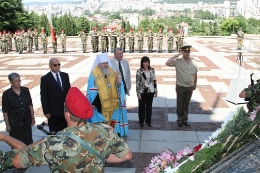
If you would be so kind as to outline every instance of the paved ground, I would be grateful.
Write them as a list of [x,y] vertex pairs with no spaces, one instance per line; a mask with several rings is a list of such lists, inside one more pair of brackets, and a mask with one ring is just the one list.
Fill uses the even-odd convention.
[[[152,157],[159,153],[164,149],[169,148],[176,152],[186,147],[187,145],[193,147],[204,141],[214,131],[218,128],[230,111],[234,110],[238,106],[231,103],[226,100],[227,93],[233,92],[229,90],[230,80],[238,78],[238,72],[240,77],[245,79],[245,87],[249,82],[249,74],[253,71],[258,74],[254,60],[259,55],[249,52],[243,54],[243,67],[238,68],[237,55],[239,54],[233,51],[236,47],[236,42],[235,38],[229,37],[186,37],[185,42],[193,46],[191,55],[198,61],[198,85],[192,97],[189,112],[189,120],[192,126],[179,128],[176,123],[176,116],[175,69],[165,66],[165,61],[176,53],[156,53],[155,47],[154,53],[147,53],[147,48],[144,53],[125,53],[124,58],[129,60],[132,78],[132,87],[130,95],[127,99],[127,105],[129,124],[129,135],[126,139],[133,154],[133,160],[120,164],[107,164],[104,172],[132,172],[141,173],[144,167],[148,166]],[[88,47],[88,53],[82,53],[81,48],[81,41],[77,38],[69,38],[67,46],[67,52],[62,55],[60,45],[58,45],[58,54],[52,54],[51,45],[49,45],[48,54],[43,54],[41,49],[32,53],[17,54],[15,51],[8,54],[0,54],[0,106],[2,92],[11,86],[6,76],[12,72],[18,72],[21,76],[23,86],[29,87],[33,101],[37,124],[39,124],[45,119],[42,113],[40,98],[40,86],[39,88],[40,77],[49,71],[48,64],[48,60],[52,57],[58,57],[61,63],[61,70],[69,73],[72,86],[76,86],[84,93],[86,92],[88,76],[94,59],[94,55]],[[135,72],[139,68],[140,58],[145,55],[151,58],[151,66],[155,68],[157,76],[158,88],[158,97],[154,99],[153,105],[152,128],[146,127],[142,129],[139,127],[137,109],[138,104],[135,89]],[[45,135],[33,126],[33,137],[35,141]],[[34,172],[38,171],[47,172],[45,167],[40,168],[31,168],[26,172]],[[5,124],[2,116],[0,119],[0,131],[5,131]],[[0,149],[5,150],[11,149],[2,142],[0,142]],[[166,41],[164,47],[166,51]],[[112,58],[113,54],[108,54]],[[234,94],[237,95],[238,91]]]

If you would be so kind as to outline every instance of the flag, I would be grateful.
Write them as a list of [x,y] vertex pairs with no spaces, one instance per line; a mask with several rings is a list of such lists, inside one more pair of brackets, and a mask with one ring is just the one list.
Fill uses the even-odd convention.
[[55,32],[53,28],[52,20],[52,16],[50,13],[48,18],[49,20],[49,25],[51,34],[51,38],[53,42],[56,42]]

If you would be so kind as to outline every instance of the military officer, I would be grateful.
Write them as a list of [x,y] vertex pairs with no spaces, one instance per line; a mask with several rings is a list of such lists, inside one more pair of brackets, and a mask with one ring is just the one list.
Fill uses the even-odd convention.
[[66,49],[66,33],[65,35],[64,30],[61,30],[61,32],[60,36],[59,36],[62,47],[62,53],[65,53]]
[[38,50],[38,40],[39,34],[36,27],[35,29],[34,27],[34,34],[33,32],[34,36],[33,34],[33,39],[35,47],[35,50]]
[[123,51],[124,53],[125,51],[125,45],[126,43],[125,42],[126,38],[125,40],[126,36],[124,28],[121,28],[119,36],[119,46]]
[[40,35],[43,49],[43,53],[46,54],[47,53],[47,49],[48,39],[47,34],[45,32],[44,28],[42,28],[41,33]]
[[143,41],[144,35],[142,31],[142,27],[141,29],[140,27],[139,32],[137,35],[138,41],[138,47],[139,53],[142,53],[143,51]]
[[173,51],[173,47],[174,33],[173,34],[172,28],[169,28],[167,36],[168,38],[167,42],[168,48],[168,53],[172,53]]
[[[124,139],[120,138],[110,125],[103,123],[93,123],[91,124],[86,121],[93,116],[93,111],[88,99],[78,88],[72,87],[67,94],[65,104],[65,113],[64,115],[68,125],[64,130],[52,136],[48,136],[47,141],[34,145],[34,148],[27,148],[18,153],[13,159],[13,166],[19,168],[25,168],[32,166],[49,165],[50,172],[91,172],[100,173],[104,172],[104,167],[105,163],[118,163],[123,162],[132,158],[132,154]],[[5,134],[4,139],[12,138]]]
[[152,53],[153,51],[153,39],[154,35],[152,31],[152,28],[149,28],[149,32],[146,36],[148,37],[148,53]]
[[86,49],[87,43],[86,44],[87,40],[87,33],[86,35],[85,30],[81,30],[83,31],[79,34],[79,36],[81,39],[82,43],[82,47],[83,53],[86,53]]
[[243,29],[242,31],[242,27],[240,27],[238,33],[237,32],[237,37],[238,49],[241,49],[243,44],[244,34]]
[[157,36],[157,48],[158,46],[157,51],[158,53],[162,53],[163,38],[163,35],[162,30],[163,29],[159,28],[158,32],[156,36]]

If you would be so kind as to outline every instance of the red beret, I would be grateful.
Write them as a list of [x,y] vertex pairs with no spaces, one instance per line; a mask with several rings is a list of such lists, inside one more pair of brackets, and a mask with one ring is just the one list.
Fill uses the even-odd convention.
[[76,87],[71,87],[69,90],[67,95],[66,98],[65,104],[70,113],[79,118],[86,119],[88,119],[92,117],[93,115],[93,110],[91,105],[89,101],[85,95]]

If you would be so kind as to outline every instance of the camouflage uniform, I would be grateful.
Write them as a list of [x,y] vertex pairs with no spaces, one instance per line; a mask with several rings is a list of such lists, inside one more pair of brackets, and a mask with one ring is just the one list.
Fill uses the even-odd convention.
[[66,49],[66,35],[62,29],[62,32],[59,37],[60,39],[60,40],[62,47],[62,53],[65,53]]
[[123,29],[120,30],[119,39],[119,46],[123,51],[124,53],[125,51],[125,45],[126,43],[125,42],[126,38],[125,40],[126,35]]
[[138,47],[139,53],[142,53],[143,51],[143,40],[144,34],[142,33],[142,29],[140,29],[138,35],[137,33],[138,43]]
[[241,27],[237,34],[238,50],[239,49],[241,49],[243,44],[244,34],[244,32],[243,32]]
[[3,42],[2,37],[2,32],[0,32],[0,52],[2,52],[2,46]]
[[91,41],[93,52],[94,53],[98,52],[99,38],[99,36],[95,29],[94,29],[92,33],[90,34],[91,38]]
[[32,52],[33,42],[34,33],[28,29],[26,36],[28,45],[28,52]]
[[129,53],[133,53],[134,51],[135,36],[133,32],[133,29],[130,29],[130,32],[128,36],[128,41],[129,49]]
[[87,35],[84,30],[83,30],[81,34],[79,34],[79,37],[81,38],[82,44],[82,48],[84,54],[86,51],[87,42],[86,44],[87,40]]
[[17,33],[14,38],[16,41],[17,48],[17,52],[19,52],[19,54],[22,54],[23,50],[23,44],[22,40],[23,42],[22,37],[20,33],[21,32],[17,32]]
[[35,50],[38,50],[38,39],[39,35],[37,30],[35,27],[34,31],[34,35],[33,39],[35,46]]
[[26,50],[27,50],[27,43],[26,34],[28,33],[24,32],[24,31],[23,29],[21,34],[23,37],[22,41],[23,39],[23,49]]
[[48,39],[46,34],[43,29],[40,35],[43,49],[43,52],[44,54],[47,53],[47,49]]
[[179,49],[183,46],[184,34],[183,36],[182,31],[178,31],[180,32],[177,34],[176,47],[176,49],[179,53],[181,50]]
[[79,172],[90,173],[99,173],[104,172],[104,167],[105,161],[100,159],[89,150],[72,138],[67,136],[61,133],[70,133],[75,135],[79,137],[99,153],[105,159],[112,153],[116,155],[117,157],[122,158],[127,154],[129,150],[128,146],[123,139],[118,136],[115,132],[113,128],[106,124],[102,123],[87,123],[83,126],[77,127],[69,127],[60,132],[57,136],[49,136],[47,140],[43,143],[35,146],[32,148],[24,150],[21,155],[21,163],[24,168],[34,165],[34,166],[38,166],[48,164],[51,172],[60,172],[75,173]]
[[57,38],[56,33],[54,33],[54,37],[52,36],[51,35],[52,43],[53,53],[57,53]]
[[2,36],[2,49],[5,54],[9,53],[8,52],[8,44],[9,36],[4,32]]
[[117,45],[117,39],[118,35],[116,34],[114,28],[110,34],[110,44],[111,52],[112,54]]
[[167,33],[168,40],[167,41],[168,49],[168,53],[172,53],[173,51],[173,45],[174,33],[173,35],[172,30],[169,30],[168,35]]
[[12,37],[13,37],[11,32],[9,30],[7,34],[7,35],[9,39],[8,40],[8,44],[7,42],[8,46],[8,50],[11,51],[12,51]]
[[163,38],[163,34],[159,28],[159,31],[156,36],[157,36],[157,47],[158,45],[157,51],[158,53],[162,53]]
[[105,30],[105,28],[102,28],[102,32],[100,36],[101,36],[101,49],[102,53],[108,52],[107,51],[107,46],[108,34]]
[[150,32],[146,35],[148,38],[148,53],[152,53],[153,51],[153,41],[154,33],[153,35],[152,31],[150,28],[149,32],[150,30],[151,32]]
[[20,150],[16,149],[8,152],[4,152],[0,150],[0,171],[1,173],[9,169],[13,168],[12,164],[12,160],[16,155],[19,151]]
[[260,103],[260,96],[259,98],[260,92],[260,81],[258,80],[256,84],[248,88],[244,89],[246,92],[246,98],[250,98],[249,102],[247,103],[247,107],[250,113],[251,112],[256,108],[254,107],[257,107]]

